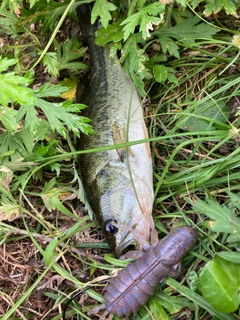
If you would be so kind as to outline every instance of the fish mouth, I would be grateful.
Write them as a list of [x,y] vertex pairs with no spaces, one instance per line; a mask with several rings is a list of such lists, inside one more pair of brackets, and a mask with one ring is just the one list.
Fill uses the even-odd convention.
[[124,235],[123,233],[123,237],[121,237],[121,239],[119,243],[118,244],[116,240],[115,256],[118,258],[122,257],[120,256],[122,255],[128,251],[131,250],[135,249],[136,245],[133,244],[135,241],[134,237],[132,236],[131,232],[127,231]]

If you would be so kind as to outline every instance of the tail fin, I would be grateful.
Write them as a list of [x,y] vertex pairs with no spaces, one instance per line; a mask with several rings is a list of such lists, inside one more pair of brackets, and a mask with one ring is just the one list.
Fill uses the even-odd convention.
[[91,24],[91,12],[92,8],[91,4],[83,4],[79,6],[76,9],[77,16],[79,20],[81,30],[86,41],[88,41],[88,38],[91,37],[95,37],[95,33],[96,31],[100,26],[100,24],[98,20],[93,24]]

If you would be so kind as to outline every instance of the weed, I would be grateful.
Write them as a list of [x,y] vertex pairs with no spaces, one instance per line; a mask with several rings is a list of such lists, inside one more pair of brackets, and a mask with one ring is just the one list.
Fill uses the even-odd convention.
[[[240,82],[239,75],[239,4],[233,0],[148,1],[144,0],[118,1],[97,0],[93,3],[92,23],[99,18],[102,26],[97,32],[96,43],[100,45],[111,44],[111,54],[118,54],[120,63],[133,80],[142,97],[148,97],[145,109],[153,156],[155,201],[153,216],[160,237],[170,229],[185,221],[195,226],[199,232],[199,244],[184,258],[182,276],[176,280],[168,278],[158,286],[154,295],[133,319],[217,319],[232,319],[238,316],[239,266],[239,180],[240,176],[239,119]],[[94,279],[100,279],[120,267],[124,267],[128,262],[115,259],[103,239],[96,222],[90,220],[82,205],[83,195],[77,161],[82,151],[78,151],[76,142],[82,134],[95,134],[89,120],[81,115],[81,110],[87,106],[73,102],[79,75],[85,74],[88,64],[88,58],[79,33],[75,10],[82,1],[73,1],[32,0],[28,2],[3,0],[0,6],[0,215],[1,266],[0,271],[1,319],[60,319],[65,298]],[[90,319],[86,314],[98,300],[102,304],[102,287],[95,286],[80,298],[73,306],[67,310],[68,318]],[[101,146],[95,150],[87,150],[94,153],[105,148]]]

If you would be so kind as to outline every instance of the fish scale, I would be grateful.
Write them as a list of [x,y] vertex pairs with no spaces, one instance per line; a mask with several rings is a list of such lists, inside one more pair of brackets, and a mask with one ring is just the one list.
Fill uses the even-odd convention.
[[[150,225],[152,225],[153,186],[152,175],[152,161],[149,142],[128,147],[102,151],[81,155],[79,160],[81,169],[82,180],[88,202],[102,227],[105,236],[116,256],[120,256],[124,249],[134,241],[130,228],[134,228],[145,240],[149,241],[150,231]],[[91,119],[91,124],[96,133],[95,135],[84,135],[80,137],[79,148],[83,150],[121,144],[131,141],[143,140],[149,137],[144,120],[143,111],[136,88],[130,78],[123,70],[116,56],[110,58],[110,46],[99,47],[95,42],[95,33],[100,23],[90,24],[90,14],[88,5],[82,5],[77,8],[77,14],[84,39],[87,43],[90,57],[90,69],[89,84],[84,93],[82,99],[78,97],[77,102],[83,103],[89,106],[81,114]],[[111,227],[118,232],[111,234],[104,229],[105,221],[115,221],[118,226],[128,227],[128,231],[124,228]],[[78,85],[82,88],[82,84]]]

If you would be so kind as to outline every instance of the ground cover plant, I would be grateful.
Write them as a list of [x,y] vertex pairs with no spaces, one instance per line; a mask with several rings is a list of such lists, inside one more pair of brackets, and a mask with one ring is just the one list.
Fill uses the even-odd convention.
[[[184,259],[182,275],[176,279],[168,278],[158,286],[155,293],[132,319],[239,319],[240,257],[239,253],[240,225],[239,215],[240,205],[240,161],[239,132],[240,80],[239,74],[240,36],[239,2],[233,0],[147,1],[143,0],[119,1],[95,0],[93,4],[92,22],[99,18],[103,27],[98,31],[96,41],[99,45],[112,44],[112,52],[118,54],[124,70],[130,75],[138,89],[144,106],[151,144],[154,169],[154,182],[155,198],[153,216],[160,239],[170,230],[184,223],[192,224],[199,232],[199,242]],[[94,134],[90,120],[81,116],[81,110],[87,106],[73,102],[79,77],[87,72],[88,66],[87,50],[83,43],[74,10],[82,1],[22,0],[2,0],[0,7],[0,232],[0,319],[61,319],[66,297],[86,284],[107,278],[118,268],[126,266],[129,262],[115,259],[108,246],[95,219],[91,220],[82,202],[82,188],[78,165],[77,139],[83,134]],[[91,319],[86,313],[97,303],[103,303],[103,285],[96,285],[81,295],[66,313],[67,319]]]

